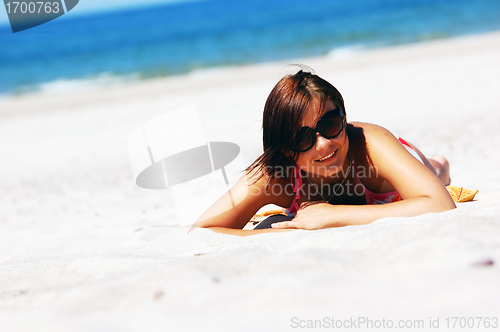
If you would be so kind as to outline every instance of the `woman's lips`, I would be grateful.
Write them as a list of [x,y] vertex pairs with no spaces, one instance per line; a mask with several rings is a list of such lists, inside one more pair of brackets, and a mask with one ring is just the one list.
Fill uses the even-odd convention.
[[314,161],[316,162],[323,162],[331,159],[335,157],[337,150],[334,151],[326,156],[317,160]]

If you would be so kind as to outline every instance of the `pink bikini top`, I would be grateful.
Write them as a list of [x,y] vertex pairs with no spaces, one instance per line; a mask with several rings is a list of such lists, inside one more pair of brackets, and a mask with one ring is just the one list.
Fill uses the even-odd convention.
[[[354,174],[361,185],[363,186],[367,205],[371,205],[384,204],[398,201],[402,200],[400,194],[395,190],[390,192],[384,193],[376,193],[369,190],[363,185],[353,167]],[[302,186],[302,179],[300,170],[298,166],[295,166],[291,177],[291,183],[295,196],[291,206],[284,211],[290,216],[294,216],[299,208],[297,201],[300,197],[300,190]],[[411,145],[401,138],[398,137],[398,139],[405,148],[416,158],[423,163],[423,162]]]
[[[354,173],[359,182],[363,187],[365,195],[366,203],[368,205],[372,205],[389,203],[394,202],[401,200],[400,194],[395,190],[390,192],[384,193],[376,193],[369,190],[363,185],[353,167]],[[291,181],[292,188],[295,195],[294,199],[290,207],[284,211],[290,216],[294,216],[297,212],[299,208],[297,201],[300,197],[300,189],[302,186],[302,178],[300,170],[298,166],[295,166],[292,174]]]

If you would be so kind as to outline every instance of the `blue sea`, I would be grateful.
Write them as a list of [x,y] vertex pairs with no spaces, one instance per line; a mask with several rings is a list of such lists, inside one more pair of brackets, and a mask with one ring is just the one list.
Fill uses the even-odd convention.
[[183,74],[200,69],[324,55],[336,50],[373,48],[481,33],[500,29],[500,0],[320,0],[314,1],[292,0],[251,0],[245,1],[223,0],[207,0],[164,4],[110,12],[79,15],[66,14],[60,18],[40,26],[13,35],[9,25],[0,25],[0,95],[41,91],[59,81],[71,87],[71,82],[109,82]]

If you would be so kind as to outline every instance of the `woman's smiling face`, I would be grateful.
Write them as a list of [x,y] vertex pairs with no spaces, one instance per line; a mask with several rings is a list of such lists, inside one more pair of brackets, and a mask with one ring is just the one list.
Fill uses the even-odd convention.
[[[309,150],[299,153],[296,163],[299,168],[308,173],[312,178],[316,177],[327,177],[336,178],[338,173],[345,165],[346,160],[349,147],[348,139],[344,128],[340,134],[334,138],[328,139],[324,137],[320,134],[316,133],[316,140],[314,146]],[[337,108],[336,104],[330,100],[325,103],[324,108],[319,113],[320,101],[314,100],[307,109],[303,121],[302,126],[307,126],[311,128],[316,128],[318,120],[326,113]]]

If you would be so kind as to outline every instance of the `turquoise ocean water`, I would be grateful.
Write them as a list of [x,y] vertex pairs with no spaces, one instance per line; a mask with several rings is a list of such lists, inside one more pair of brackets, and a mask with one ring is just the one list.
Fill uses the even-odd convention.
[[139,79],[180,74],[203,68],[254,63],[321,55],[343,48],[370,48],[481,33],[500,29],[500,0],[321,0],[317,1],[281,0],[256,0],[250,1],[208,0],[204,1],[160,5],[81,16],[70,14],[35,28],[14,34],[6,23],[0,27],[0,95],[21,93],[42,90],[54,82],[107,81],[126,79]]

